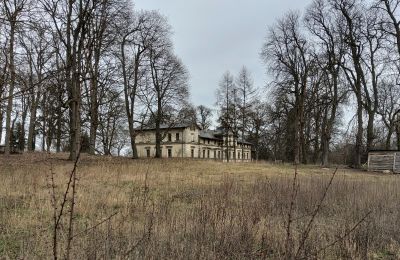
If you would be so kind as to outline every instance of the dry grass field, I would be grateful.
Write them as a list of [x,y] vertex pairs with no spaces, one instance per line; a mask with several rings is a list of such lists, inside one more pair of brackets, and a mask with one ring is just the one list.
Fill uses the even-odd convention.
[[[74,212],[72,222],[72,239],[69,259],[286,259],[400,259],[400,176],[369,173],[339,169],[327,190],[334,169],[301,166],[298,170],[297,181],[293,183],[294,169],[291,165],[250,164],[229,164],[217,162],[182,160],[133,160],[121,158],[96,157],[82,156],[78,166]],[[0,259],[54,259],[54,212],[59,213],[73,164],[65,160],[66,155],[31,154],[31,155],[0,156]],[[65,258],[68,245],[69,213],[71,209],[70,191],[57,233],[57,257]],[[51,201],[56,198],[56,209]]]

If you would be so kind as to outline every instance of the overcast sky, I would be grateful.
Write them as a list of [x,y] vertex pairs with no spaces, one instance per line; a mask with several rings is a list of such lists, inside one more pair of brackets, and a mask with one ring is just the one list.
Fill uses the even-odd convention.
[[235,76],[244,64],[251,72],[256,86],[261,87],[266,85],[267,77],[265,71],[265,67],[261,61],[259,54],[266,35],[268,26],[273,25],[276,19],[280,17],[290,10],[298,10],[303,11],[313,0],[134,0],[136,10],[157,10],[167,17],[174,33],[173,38],[176,53],[183,61],[190,73],[191,100],[196,106],[201,104],[211,107],[215,105],[215,90],[224,72],[228,70]]

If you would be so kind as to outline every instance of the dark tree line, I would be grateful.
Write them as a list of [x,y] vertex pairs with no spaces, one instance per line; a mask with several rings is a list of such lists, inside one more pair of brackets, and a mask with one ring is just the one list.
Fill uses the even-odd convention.
[[[333,162],[350,164],[358,168],[365,162],[367,151],[375,149],[400,149],[400,87],[399,83],[400,67],[400,1],[396,0],[365,1],[357,0],[315,0],[303,13],[290,11],[270,27],[261,51],[261,56],[272,79],[267,85],[268,92],[266,96],[251,96],[252,86],[250,77],[244,68],[236,78],[228,72],[223,75],[217,92],[218,122],[223,131],[231,132],[240,139],[252,140],[256,158],[288,161],[296,163],[312,163],[326,166]],[[349,124],[347,118],[351,118]]]
[[186,103],[189,95],[187,83],[188,75],[186,69],[174,52],[171,36],[171,29],[166,19],[156,11],[135,11],[130,0],[72,0],[64,1],[42,0],[38,1],[26,0],[2,0],[0,8],[0,140],[5,140],[5,153],[8,154],[16,149],[32,151],[39,148],[44,151],[69,151],[71,160],[75,159],[80,148],[92,154],[103,154],[120,153],[129,139],[133,158],[137,157],[135,142],[138,129],[154,121],[157,130],[157,143],[160,144],[162,134],[159,125],[165,123],[173,124]]
[[[290,12],[280,19],[270,28],[262,49],[261,56],[274,80],[270,84],[270,94],[267,104],[267,132],[264,146],[268,157],[301,163],[320,163],[327,166],[333,152],[342,153],[349,149],[349,154],[354,154],[351,163],[358,168],[365,160],[366,152],[372,149],[400,149],[400,120],[399,69],[400,46],[399,7],[400,1],[385,0],[381,1],[343,0],[315,0],[309,8],[302,14],[298,12]],[[347,133],[340,130],[345,128],[343,117],[354,115]]]
[[[212,110],[203,106],[195,107],[188,102],[188,73],[182,61],[175,55],[171,35],[171,29],[165,17],[154,11],[135,11],[130,0],[69,0],[65,1],[43,0],[0,0],[0,140],[4,140],[6,154],[18,150],[68,151],[73,161],[81,148],[92,154],[120,154],[128,145],[133,158],[137,158],[136,138],[141,128],[151,125],[156,129],[157,157],[165,134],[161,126],[166,124],[171,126],[183,120],[190,120],[205,129],[212,126]],[[235,77],[228,72],[223,75],[217,91],[218,125],[227,133],[233,133],[238,139],[252,141],[256,158],[328,165],[333,161],[350,163],[357,167],[364,163],[366,152],[372,149],[400,149],[400,89],[399,85],[400,57],[400,0],[316,0],[303,12],[289,12],[270,27],[260,55],[273,79],[268,85],[268,95],[255,87],[249,71],[244,67]],[[351,118],[349,125],[344,118]]]

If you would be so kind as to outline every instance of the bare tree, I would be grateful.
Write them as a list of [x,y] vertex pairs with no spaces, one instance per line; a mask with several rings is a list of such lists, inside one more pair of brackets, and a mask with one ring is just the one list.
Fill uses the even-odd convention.
[[320,94],[320,102],[323,107],[322,116],[322,121],[316,125],[322,125],[321,146],[321,162],[323,166],[329,166],[329,157],[330,145],[337,118],[339,106],[343,101],[347,93],[341,83],[341,68],[344,56],[344,44],[342,40],[342,21],[337,19],[332,13],[327,0],[316,0],[309,8],[305,19],[307,27],[312,34],[316,37],[316,41],[321,47],[317,50],[320,54],[317,64],[322,73],[320,76],[322,81],[317,90]]
[[203,105],[196,106],[197,122],[201,129],[207,129],[211,126],[212,122],[212,116],[213,114],[211,109]]
[[[240,124],[241,141],[244,142],[245,138],[247,132],[249,127],[247,118],[248,118],[251,112],[252,104],[254,100],[257,90],[253,86],[253,81],[251,77],[250,73],[247,68],[243,66],[239,73],[239,74],[236,80],[236,85],[239,92],[238,96],[239,102],[238,106],[239,108],[241,121]],[[244,147],[242,144],[242,162],[245,159],[243,155],[244,153]],[[256,130],[259,130],[257,126]]]
[[16,81],[15,56],[16,48],[15,49],[16,40],[16,36],[18,29],[21,25],[21,16],[27,7],[28,5],[28,0],[3,0],[2,5],[0,11],[4,13],[5,21],[8,24],[9,30],[7,37],[9,40],[7,53],[8,55],[8,68],[9,78],[7,103],[6,118],[5,150],[5,154],[9,154],[11,150],[10,143],[12,131],[11,124],[11,114],[13,107],[13,100]]
[[305,100],[309,77],[313,66],[313,57],[310,45],[301,31],[300,16],[298,13],[290,12],[283,18],[279,20],[276,25],[270,28],[267,40],[264,44],[261,54],[262,58],[268,66],[268,70],[275,76],[275,87],[284,89],[293,101],[293,105],[295,113],[294,122],[294,163],[306,162],[306,158],[304,155],[305,145],[304,126],[305,122],[304,111]]
[[[223,75],[216,93],[217,99],[217,106],[219,107],[219,111],[218,120],[224,132],[225,138],[225,143],[224,141],[225,149],[225,155],[227,162],[231,161],[229,148],[231,141],[235,142],[235,139],[231,140],[231,135],[234,135],[235,119],[235,100],[234,96],[236,88],[233,75],[228,71]],[[233,155],[233,160],[235,160],[235,152]]]
[[99,7],[99,1],[81,0],[77,1],[73,0],[69,0],[62,4],[49,0],[42,0],[42,4],[44,9],[48,14],[53,22],[53,28],[65,52],[65,56],[63,57],[64,63],[65,84],[68,91],[69,121],[70,141],[70,160],[75,160],[80,149],[81,137],[81,105],[82,99],[81,94],[84,68],[83,67],[83,58],[85,45],[88,34],[88,26],[95,9]]
[[186,69],[182,63],[171,51],[172,51],[170,47],[164,43],[159,42],[155,45],[152,45],[149,52],[150,74],[150,78],[151,82],[142,91],[142,98],[154,120],[156,136],[156,158],[161,158],[161,142],[164,137],[161,128],[161,124],[167,124],[171,126],[174,124],[174,113],[178,114],[180,107],[185,104],[189,95],[187,86],[188,74]]
[[128,121],[133,159],[137,157],[136,143],[135,141],[137,133],[135,129],[135,123],[140,120],[135,118],[138,105],[136,100],[140,86],[143,82],[145,76],[149,69],[149,65],[147,62],[149,55],[150,48],[158,44],[165,45],[171,45],[163,40],[168,37],[170,29],[164,17],[156,12],[142,12],[135,14],[128,11],[125,16],[120,25],[116,25],[119,30],[119,42],[120,48],[117,57],[121,64],[122,75],[124,88],[124,92],[125,108]]
[[363,138],[363,88],[366,84],[365,73],[362,64],[362,58],[364,46],[361,39],[362,35],[362,27],[363,19],[362,12],[359,5],[358,0],[344,1],[346,0],[338,0],[333,3],[333,10],[336,10],[340,16],[339,17],[345,21],[345,28],[343,31],[343,39],[348,49],[347,58],[350,60],[342,65],[348,82],[356,97],[357,107],[357,130],[355,146],[355,152],[354,165],[357,169],[361,167],[361,161]]

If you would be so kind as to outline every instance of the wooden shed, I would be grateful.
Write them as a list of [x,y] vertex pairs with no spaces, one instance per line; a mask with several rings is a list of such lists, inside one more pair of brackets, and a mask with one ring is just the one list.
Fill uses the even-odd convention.
[[400,173],[400,151],[386,150],[381,150],[379,151],[370,151],[368,154],[368,171],[391,171],[395,173]]

